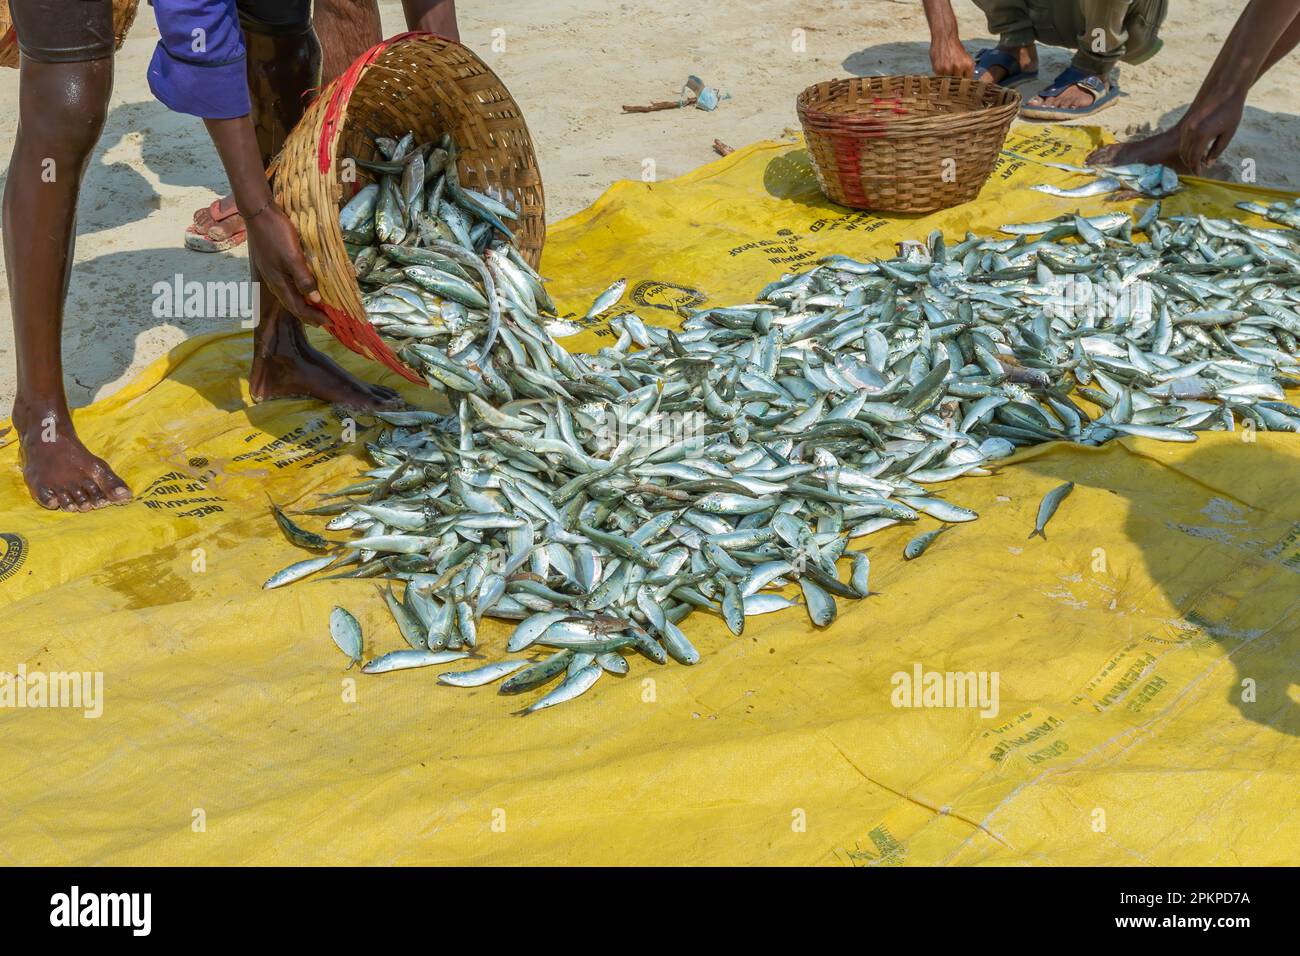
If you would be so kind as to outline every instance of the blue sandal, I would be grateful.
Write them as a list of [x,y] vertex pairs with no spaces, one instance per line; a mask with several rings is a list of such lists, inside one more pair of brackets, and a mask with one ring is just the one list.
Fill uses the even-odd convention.
[[1006,72],[1002,80],[996,81],[997,85],[1007,88],[1013,88],[1038,79],[1038,70],[1028,71],[1022,70],[1016,57],[1006,51],[999,49],[985,49],[977,52],[975,58],[974,80],[978,80],[994,66],[1000,67]]
[[1065,120],[1090,116],[1110,106],[1121,93],[1113,77],[1105,80],[1074,66],[1070,66],[1059,74],[1050,86],[1040,91],[1037,96],[1045,99],[1057,96],[1074,85],[1093,95],[1093,102],[1087,107],[1022,106],[1021,113],[1022,118],[1037,120]]

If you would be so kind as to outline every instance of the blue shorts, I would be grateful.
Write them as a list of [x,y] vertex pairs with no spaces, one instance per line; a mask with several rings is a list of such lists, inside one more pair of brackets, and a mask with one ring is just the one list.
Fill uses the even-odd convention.
[[[8,0],[19,48],[22,56],[38,62],[80,62],[111,57],[115,49],[112,0]],[[311,27],[311,0],[236,0],[242,28],[248,32],[267,34],[301,33]]]

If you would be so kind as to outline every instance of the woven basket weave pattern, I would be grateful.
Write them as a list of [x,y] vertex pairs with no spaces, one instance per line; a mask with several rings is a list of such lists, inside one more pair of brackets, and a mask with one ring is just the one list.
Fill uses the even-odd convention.
[[[0,0],[0,67],[18,68],[20,61],[20,54],[15,33],[12,27],[12,21],[7,0]],[[113,6],[115,49],[120,49],[133,23],[137,12],[139,0],[114,0]]]
[[991,84],[953,77],[890,76],[839,79],[816,84],[799,94],[797,108],[811,160],[821,189],[835,202],[854,208],[902,212],[928,212],[973,200],[990,174],[1020,103],[1019,93]]
[[275,165],[274,192],[278,204],[295,223],[327,308],[329,330],[347,347],[377,360],[410,379],[420,381],[393,354],[369,325],[338,221],[339,205],[373,178],[357,165],[353,183],[342,181],[347,158],[377,159],[373,135],[398,136],[412,130],[418,143],[432,141],[449,131],[459,150],[458,170],[461,184],[495,196],[520,213],[519,223],[512,224],[521,254],[536,267],[545,238],[544,195],[530,135],[517,104],[501,82],[473,52],[450,40],[424,33],[402,35],[377,45],[322,91],[290,135]]

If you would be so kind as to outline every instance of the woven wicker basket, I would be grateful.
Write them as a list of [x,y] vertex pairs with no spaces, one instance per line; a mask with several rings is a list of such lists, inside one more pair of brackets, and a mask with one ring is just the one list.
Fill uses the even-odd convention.
[[[20,54],[7,0],[0,0],[0,66],[15,68],[19,66]],[[115,48],[120,49],[135,19],[139,0],[114,0],[113,6],[114,22]]]
[[951,77],[917,76],[887,76],[831,80],[809,87],[797,97],[797,108],[818,182],[830,200],[852,208],[904,212],[930,212],[974,199],[989,175],[1020,103],[1019,93],[992,84]]
[[462,184],[497,197],[520,214],[514,230],[519,251],[534,267],[539,262],[545,234],[543,187],[530,135],[517,103],[492,71],[467,47],[430,33],[407,33],[375,45],[321,92],[288,138],[275,164],[273,190],[277,202],[296,225],[325,303],[328,330],[348,348],[380,362],[412,381],[423,382],[397,358],[366,320],[354,271],[345,248],[338,219],[339,204],[372,180],[370,174],[357,165],[353,183],[341,181],[340,163],[350,156],[366,160],[376,158],[372,135],[400,135],[412,130],[418,142],[436,140],[444,131],[452,133],[459,151],[458,172]]

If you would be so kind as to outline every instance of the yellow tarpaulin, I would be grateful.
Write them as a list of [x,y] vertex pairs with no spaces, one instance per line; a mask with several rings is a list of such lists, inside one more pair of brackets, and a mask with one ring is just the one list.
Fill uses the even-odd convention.
[[[685,623],[704,660],[693,668],[634,659],[628,677],[602,679],[582,701],[520,719],[518,698],[438,686],[429,670],[370,677],[347,671],[326,630],[331,606],[346,604],[365,626],[368,655],[403,646],[372,581],[309,582],[266,593],[258,586],[272,572],[304,556],[278,534],[265,500],[310,506],[316,493],[349,483],[361,461],[328,408],[296,400],[251,407],[247,392],[248,332],[190,340],[119,393],[75,415],[87,444],[114,463],[138,495],[131,506],[79,516],[42,512],[26,497],[12,431],[0,439],[0,670],[25,673],[26,691],[61,674],[102,675],[102,697],[79,708],[19,707],[12,680],[0,714],[0,858],[12,864],[531,863],[654,864],[1284,864],[1298,859],[1300,506],[1296,494],[1298,436],[1207,433],[1190,446],[1129,439],[1096,449],[1052,444],[1021,454],[990,478],[961,478],[942,492],[982,516],[945,534],[919,562],[901,560],[911,528],[897,527],[870,537],[873,597],[841,604],[837,623],[816,632],[801,609],[750,619],[742,639],[703,613]],[[1097,138],[1092,130],[1018,127],[979,201],[934,216],[891,218],[844,211],[820,198],[799,145],[759,143],[671,183],[619,183],[594,206],[553,229],[543,264],[561,306],[580,311],[613,278],[628,276],[630,305],[649,321],[675,322],[677,308],[747,301],[767,282],[824,254],[890,255],[894,242],[941,228],[950,238],[1074,210],[1076,205],[1023,188],[1034,182],[1078,183],[1036,160],[1081,161]],[[917,706],[906,683],[918,673],[970,673],[998,682],[994,708]],[[1164,208],[1236,214],[1231,203],[1263,191],[1195,180]],[[1042,494],[1068,478],[1077,484],[1042,540],[1026,541]],[[507,625],[487,623],[480,645],[499,658]],[[351,369],[376,376],[381,370],[333,348]],[[565,344],[608,343],[593,330]]]

